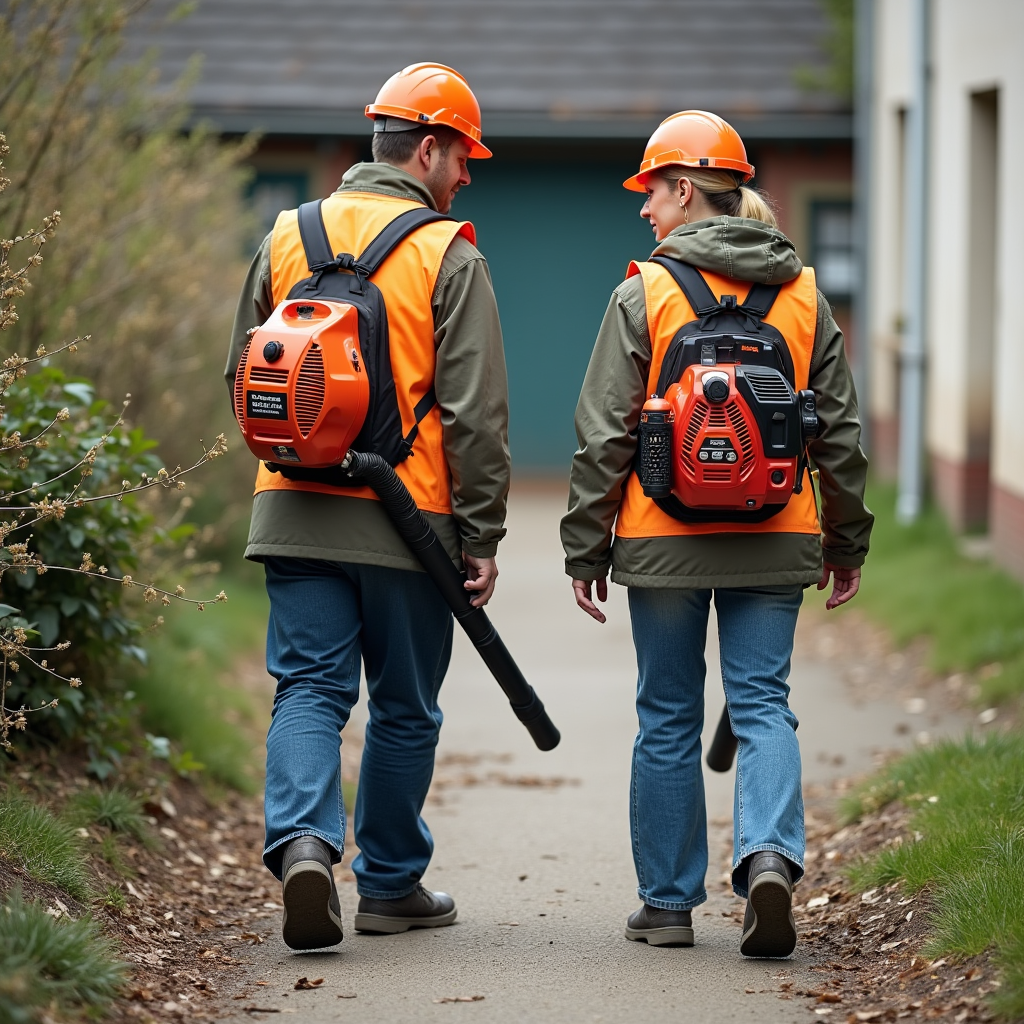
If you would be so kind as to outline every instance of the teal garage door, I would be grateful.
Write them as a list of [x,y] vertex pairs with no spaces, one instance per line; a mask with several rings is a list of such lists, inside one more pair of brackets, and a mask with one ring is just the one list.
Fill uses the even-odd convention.
[[473,222],[492,273],[500,311],[509,375],[511,412],[510,439],[514,472],[566,473],[576,447],[573,414],[594,341],[612,289],[624,278],[628,260],[648,258],[654,243],[649,226],[638,216],[643,197],[622,189],[621,182],[637,168],[632,161],[552,160],[541,155],[532,161],[503,159],[498,155],[492,161],[471,161],[472,184],[457,195],[452,214]]

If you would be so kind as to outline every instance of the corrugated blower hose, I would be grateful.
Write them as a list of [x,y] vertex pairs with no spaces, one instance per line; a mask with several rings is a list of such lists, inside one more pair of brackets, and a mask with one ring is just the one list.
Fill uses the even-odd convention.
[[349,450],[340,468],[352,478],[372,488],[377,495],[400,535],[419,560],[507,697],[513,711],[527,729],[539,749],[546,751],[555,748],[560,740],[560,733],[549,717],[541,701],[520,670],[483,609],[473,606],[464,585],[464,579],[394,469],[380,455],[359,453]]

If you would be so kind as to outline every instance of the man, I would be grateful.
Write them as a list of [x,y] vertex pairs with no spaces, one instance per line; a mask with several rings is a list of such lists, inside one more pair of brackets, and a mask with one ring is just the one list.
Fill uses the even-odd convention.
[[[264,563],[271,606],[267,648],[268,670],[278,681],[267,744],[265,864],[283,882],[284,940],[294,949],[321,948],[342,941],[342,921],[331,866],[341,859],[346,825],[341,793],[339,736],[358,697],[361,657],[370,698],[354,827],[359,854],[353,865],[360,898],[355,928],[387,934],[453,923],[455,901],[420,885],[434,846],[421,812],[431,778],[442,715],[436,699],[450,659],[453,624],[448,608],[369,490],[286,479],[260,465],[246,557]],[[372,278],[383,294],[388,314],[391,359],[404,435],[414,437],[411,456],[395,468],[456,563],[461,559],[475,606],[485,605],[494,590],[509,480],[507,379],[497,309],[486,262],[475,246],[472,225],[443,220],[419,228],[400,243]],[[373,163],[355,164],[320,209],[333,252],[358,254],[394,217],[419,205],[447,214],[458,189],[471,183],[466,160],[492,155],[480,142],[480,111],[475,96],[459,73],[440,65],[419,63],[393,76],[365,112],[374,120]],[[294,210],[283,212],[253,262],[238,305],[226,375],[230,388],[250,328],[261,325],[295,284],[309,276]]]

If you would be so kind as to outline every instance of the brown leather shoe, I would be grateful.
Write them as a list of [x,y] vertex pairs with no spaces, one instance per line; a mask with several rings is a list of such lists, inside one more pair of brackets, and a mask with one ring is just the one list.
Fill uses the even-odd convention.
[[343,932],[340,905],[331,867],[331,852],[326,843],[314,836],[300,836],[287,844],[283,858],[283,939],[290,948],[298,950],[317,949],[335,945],[343,940]]
[[444,892],[433,893],[418,884],[413,892],[401,898],[388,900],[365,897],[360,898],[353,925],[357,931],[385,934],[397,934],[415,928],[433,928],[447,926],[455,921],[457,912],[453,898]]
[[659,909],[645,903],[628,918],[624,936],[633,941],[646,941],[649,945],[666,946],[694,946],[694,938],[691,911],[674,911]]
[[797,938],[795,922],[792,910],[792,884],[789,863],[785,857],[771,851],[760,851],[751,856],[748,877],[748,898],[740,947],[741,954],[748,957],[769,958],[787,958],[795,949]]

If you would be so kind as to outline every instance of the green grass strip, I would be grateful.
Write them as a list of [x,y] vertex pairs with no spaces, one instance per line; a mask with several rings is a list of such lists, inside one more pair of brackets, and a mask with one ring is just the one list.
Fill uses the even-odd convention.
[[259,771],[250,735],[239,726],[253,716],[252,700],[226,678],[237,659],[263,650],[269,606],[261,581],[250,572],[243,581],[219,580],[203,589],[218,589],[223,584],[230,598],[226,604],[211,605],[203,613],[182,609],[169,610],[164,628],[149,644],[149,665],[134,689],[142,706],[144,726],[156,735],[168,737],[204,766],[207,776],[246,793],[255,791]]
[[861,607],[889,629],[897,643],[903,644],[923,635],[931,639],[931,666],[937,673],[970,670],[996,663],[1002,668],[983,681],[981,699],[987,703],[1002,700],[1024,692],[1024,585],[988,562],[969,559],[959,552],[956,540],[938,510],[932,505],[912,526],[901,526],[894,517],[895,490],[875,485],[868,492],[868,504],[876,516],[861,591],[852,606]]
[[71,1013],[86,1012],[90,1018],[101,1015],[126,977],[126,966],[115,958],[113,948],[96,923],[87,918],[56,921],[39,902],[24,902],[19,890],[15,890],[0,908],[0,1024],[40,1024]]
[[0,857],[24,869],[33,880],[57,886],[78,901],[87,901],[92,895],[92,886],[85,865],[85,858],[72,825],[54,815],[44,807],[33,804],[18,796],[9,795],[0,800]]
[[864,889],[900,880],[910,893],[927,888],[936,907],[925,955],[972,956],[992,948],[1002,971],[1002,985],[993,1007],[1012,1020],[1024,1016],[1024,734],[1013,733],[945,742],[915,752],[887,767],[842,804],[847,821],[896,800],[913,809],[904,843],[887,849],[852,870],[853,884]]

